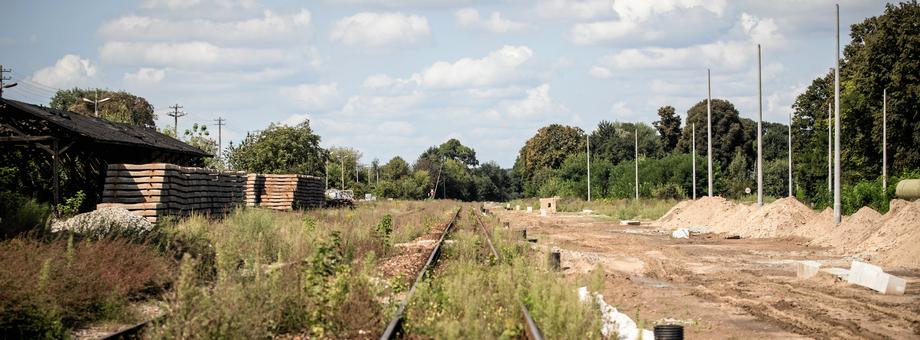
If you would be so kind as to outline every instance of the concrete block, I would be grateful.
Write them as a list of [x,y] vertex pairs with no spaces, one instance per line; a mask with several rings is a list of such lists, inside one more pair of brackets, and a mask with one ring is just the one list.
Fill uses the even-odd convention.
[[847,280],[848,283],[860,285],[877,291],[883,294],[903,295],[906,289],[906,280],[886,273],[879,267],[874,265],[858,261],[852,261]]
[[533,211],[533,207],[529,206],[527,208],[527,212],[530,213],[534,212]]
[[546,217],[547,215],[547,210],[542,208],[540,210],[540,216],[542,217]]
[[521,210],[520,207],[521,209],[520,205],[515,205],[515,211],[519,211]]
[[849,272],[849,270],[844,268],[824,268],[819,271],[824,272],[830,274],[843,280],[848,280]]
[[632,225],[640,225],[641,223],[640,221],[634,220],[621,220],[620,223],[621,226]]
[[796,277],[806,279],[814,277],[820,269],[821,265],[818,261],[796,261],[795,264]]

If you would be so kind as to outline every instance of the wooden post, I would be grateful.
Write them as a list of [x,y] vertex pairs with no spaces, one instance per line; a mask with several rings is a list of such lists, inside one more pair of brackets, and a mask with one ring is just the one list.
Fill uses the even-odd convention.
[[60,199],[59,192],[59,144],[57,139],[53,139],[52,144],[52,152],[53,190],[53,205],[52,210],[56,216],[58,212],[57,208]]

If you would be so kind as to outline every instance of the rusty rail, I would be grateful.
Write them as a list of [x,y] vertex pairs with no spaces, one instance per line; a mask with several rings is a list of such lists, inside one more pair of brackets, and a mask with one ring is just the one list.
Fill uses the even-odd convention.
[[[529,311],[524,303],[520,303],[520,309],[526,326],[525,329],[525,333],[528,339],[533,340],[543,340],[542,334],[536,323],[531,316]],[[500,258],[499,254],[494,246],[490,234],[482,221],[480,214],[476,215],[479,229],[483,234],[492,253],[496,260]]]
[[437,260],[440,254],[440,248],[449,232],[459,216],[462,209],[461,206],[448,223],[431,253],[427,261],[419,273],[411,288],[406,295],[405,299],[400,304],[393,318],[380,338],[382,340],[387,340],[395,338],[402,330],[402,324],[403,324],[405,311],[410,300],[417,287],[427,274],[428,271]]

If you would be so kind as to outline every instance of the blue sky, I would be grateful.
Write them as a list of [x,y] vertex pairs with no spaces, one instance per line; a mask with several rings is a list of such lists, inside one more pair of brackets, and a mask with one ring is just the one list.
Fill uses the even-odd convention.
[[[492,160],[510,168],[521,145],[541,127],[553,123],[575,125],[591,132],[600,120],[653,122],[658,106],[673,105],[683,117],[690,106],[706,96],[706,68],[713,68],[713,97],[731,100],[745,117],[756,118],[756,44],[763,44],[764,120],[786,122],[794,97],[834,63],[834,1],[571,0],[505,1],[446,0],[376,0],[280,1],[234,0],[58,1],[33,0],[4,3],[0,32],[0,62],[21,85],[4,91],[4,97],[45,104],[55,90],[77,86],[125,90],[147,98],[159,113],[158,126],[172,125],[166,107],[178,103],[190,114],[179,121],[180,130],[194,123],[213,124],[218,115],[226,118],[224,145],[275,122],[293,124],[308,118],[327,146],[349,146],[363,152],[363,162],[400,156],[411,162],[427,147],[453,137],[476,149],[480,161]],[[840,26],[846,35],[849,25],[883,12],[883,1],[842,1]]]

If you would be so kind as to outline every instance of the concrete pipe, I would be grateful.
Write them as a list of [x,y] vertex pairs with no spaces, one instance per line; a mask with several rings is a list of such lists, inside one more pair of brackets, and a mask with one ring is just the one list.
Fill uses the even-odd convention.
[[896,189],[896,197],[907,200],[912,200],[920,198],[920,179],[906,179],[898,182]]

